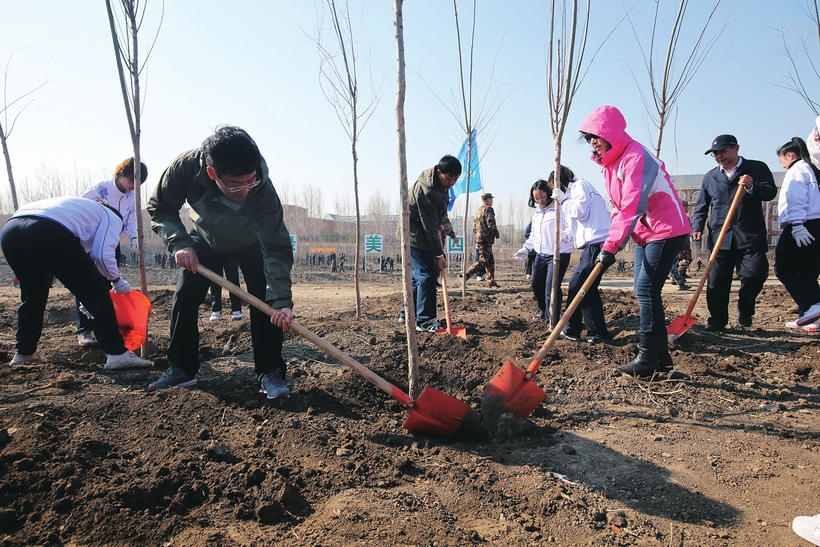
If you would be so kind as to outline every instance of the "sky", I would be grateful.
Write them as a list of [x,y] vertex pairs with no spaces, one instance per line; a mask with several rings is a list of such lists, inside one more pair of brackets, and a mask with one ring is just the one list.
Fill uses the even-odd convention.
[[[143,72],[142,157],[150,173],[142,192],[149,195],[164,169],[181,153],[196,147],[221,123],[242,126],[255,139],[270,168],[272,181],[288,203],[306,187],[321,189],[325,213],[341,213],[353,194],[351,142],[319,84],[319,55],[315,42],[318,17],[325,3],[287,0],[252,1],[170,0],[165,3],[162,24]],[[11,106],[2,120],[5,131],[19,113],[7,142],[17,185],[36,187],[48,172],[93,183],[107,178],[117,163],[133,154],[104,2],[72,2],[0,0],[0,66],[5,72],[4,91],[6,104],[47,81],[28,98],[34,100],[20,113],[23,102]],[[807,0],[722,0],[707,37],[726,27],[683,94],[665,135],[661,156],[671,174],[700,174],[716,165],[704,152],[717,134],[732,133],[739,139],[741,156],[765,161],[774,170],[781,170],[774,150],[794,136],[807,137],[816,116],[797,94],[783,88],[788,70],[780,28],[790,28],[790,37],[813,27],[804,10]],[[534,0],[478,1],[476,11],[473,108],[484,189],[494,193],[496,210],[526,202],[531,183],[550,174],[555,158],[546,97],[548,2]],[[654,1],[593,0],[585,77],[574,98],[562,142],[562,163],[602,188],[601,170],[589,160],[589,146],[578,138],[577,128],[590,110],[608,103],[624,112],[630,135],[651,149],[656,138],[640,92],[649,86],[641,49],[648,51]],[[410,0],[403,6],[407,85],[405,110],[409,183],[446,153],[457,154],[466,136],[456,116],[459,79],[453,2]],[[397,76],[392,1],[349,2],[355,12],[363,104],[378,99],[357,143],[361,208],[375,195],[399,204],[398,152],[395,105]],[[703,24],[713,2],[690,1],[677,71]],[[162,2],[146,0],[146,15],[140,35],[142,57],[156,34]],[[657,47],[665,49],[677,2],[664,0]],[[468,45],[472,4],[459,2],[462,41]],[[8,195],[8,181],[2,170],[0,195]],[[811,75],[808,85],[820,90],[820,82]],[[815,30],[813,56],[819,57]]]

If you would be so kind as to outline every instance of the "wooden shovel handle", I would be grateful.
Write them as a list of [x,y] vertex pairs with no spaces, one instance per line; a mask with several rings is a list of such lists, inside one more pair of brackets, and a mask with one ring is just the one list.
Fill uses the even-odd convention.
[[739,185],[737,191],[734,197],[727,215],[705,268],[695,292],[690,301],[684,316],[684,322],[691,316],[697,301],[707,280],[709,273],[714,265],[718,253],[729,226],[745,190],[743,186]]
[[[295,321],[291,321],[290,329],[338,360],[359,374],[397,400],[411,409],[414,404],[413,399],[395,386],[374,373],[366,367],[317,335]],[[276,310],[261,300],[240,287],[228,281],[200,263],[196,267],[198,273],[238,296],[249,304],[270,316],[274,314]]]
[[526,377],[528,380],[538,369],[557,338],[560,336],[561,332],[580,304],[582,300],[591,286],[602,272],[603,268],[602,264],[598,262],[588,276],[581,288],[571,302],[562,316],[552,330],[549,336],[528,367]]
[[449,299],[446,278],[446,273],[444,268],[440,269],[445,311],[446,325],[448,334],[453,334],[452,327],[452,323],[451,314],[449,306]]

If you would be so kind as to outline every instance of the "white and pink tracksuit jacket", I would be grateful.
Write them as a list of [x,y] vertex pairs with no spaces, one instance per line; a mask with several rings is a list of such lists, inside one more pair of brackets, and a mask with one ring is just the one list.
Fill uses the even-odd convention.
[[598,136],[610,143],[611,149],[602,155],[593,155],[591,159],[603,167],[606,190],[613,205],[612,220],[607,239],[602,245],[602,250],[614,254],[623,248],[630,236],[638,244],[644,246],[649,242],[673,238],[691,233],[691,225],[681,201],[662,162],[647,149],[628,135],[625,130],[626,122],[620,111],[612,106],[602,106],[592,111],[581,124],[580,131]]

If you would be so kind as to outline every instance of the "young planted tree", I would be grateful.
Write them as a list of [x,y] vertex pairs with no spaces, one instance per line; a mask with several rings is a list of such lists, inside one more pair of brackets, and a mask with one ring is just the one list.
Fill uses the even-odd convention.
[[317,29],[317,36],[313,40],[318,49],[320,57],[320,85],[323,93],[333,107],[351,142],[354,199],[356,220],[356,240],[354,274],[357,319],[361,319],[360,271],[362,243],[359,191],[357,145],[360,132],[364,127],[378,104],[378,93],[371,87],[369,98],[365,99],[359,85],[359,75],[362,68],[359,64],[357,36],[360,20],[354,29],[353,19],[348,0],[343,0],[337,4],[336,0],[324,0],[330,16],[331,37],[326,37],[326,30],[320,19]]
[[665,55],[662,65],[656,59],[656,39],[659,29],[659,13],[661,6],[660,0],[655,0],[654,14],[648,53],[643,50],[642,42],[632,24],[633,32],[639,45],[649,79],[650,98],[648,99],[642,87],[638,86],[644,106],[657,132],[655,151],[656,157],[660,157],[665,127],[677,106],[678,99],[697,72],[714,45],[729,23],[725,23],[708,41],[705,34],[722,0],[715,1],[701,29],[680,70],[676,72],[676,65],[679,43],[684,31],[684,21],[690,0],[680,0],[669,36]]
[[[573,99],[583,79],[585,72],[583,68],[588,32],[590,9],[590,0],[586,0],[586,5],[580,19],[581,31],[578,35],[579,20],[578,0],[572,0],[569,13],[566,0],[559,2],[552,0],[550,4],[549,25],[549,47],[547,55],[547,93],[551,128],[554,141],[554,162],[555,186],[560,187],[560,175],[562,140]],[[554,201],[555,213],[555,245],[553,259],[553,284],[551,290],[550,311],[551,329],[558,323],[562,301],[558,297],[560,289],[560,219],[561,211],[560,204]]]
[[[0,109],[0,115],[3,119],[0,123],[0,144],[2,147],[10,188],[13,210],[16,211],[19,207],[16,185],[14,179],[11,160],[8,145],[8,139],[12,133],[18,119],[22,113],[33,101],[33,99],[27,99],[29,96],[49,82],[52,78],[47,78],[46,81],[40,84],[16,98],[9,100],[8,93],[8,86],[9,68],[13,54],[9,58],[3,71],[3,98],[2,109]],[[15,113],[9,123],[9,115],[13,106],[22,101],[26,101]]]
[[399,178],[399,186],[401,202],[400,228],[402,257],[403,297],[408,350],[408,390],[411,397],[416,398],[421,394],[418,369],[419,361],[417,334],[415,329],[416,319],[414,296],[412,292],[412,268],[410,255],[409,208],[409,198],[406,147],[406,133],[404,109],[406,94],[406,83],[403,27],[402,0],[394,0],[394,21],[397,57],[397,79],[396,112],[398,144]]
[[141,177],[141,158],[140,153],[141,119],[142,108],[141,103],[140,74],[149,56],[158,35],[164,13],[164,5],[153,43],[145,57],[145,61],[140,62],[138,35],[145,17],[145,5],[138,0],[116,0],[120,8],[116,15],[112,7],[111,0],[106,0],[106,4],[120,82],[134,153],[134,195],[137,230],[138,257],[141,291],[147,295],[147,284],[143,249],[144,245],[144,231],[142,219],[142,202],[140,185]]

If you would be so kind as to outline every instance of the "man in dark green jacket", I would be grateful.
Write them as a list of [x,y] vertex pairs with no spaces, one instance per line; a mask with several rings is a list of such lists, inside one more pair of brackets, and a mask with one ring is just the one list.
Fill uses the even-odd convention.
[[[209,286],[209,279],[196,274],[197,263],[220,273],[225,262],[232,258],[237,259],[249,292],[278,310],[270,319],[263,312],[251,307],[250,316],[255,369],[262,392],[270,399],[290,396],[285,381],[286,366],[281,354],[284,332],[289,330],[293,307],[290,272],[293,262],[290,237],[284,222],[282,205],[269,177],[266,164],[252,138],[242,128],[222,126],[198,148],[182,154],[165,170],[147,207],[154,231],[162,238],[181,270],[172,302],[170,344],[168,350],[169,370],[147,388],[152,391],[175,386],[188,387],[194,384],[199,367],[198,348],[198,312]],[[194,226],[190,232],[186,231],[179,212],[187,201],[190,208],[189,214]]]
[[446,155],[439,161],[438,165],[422,172],[409,193],[409,223],[412,270],[412,287],[416,308],[416,329],[420,331],[433,332],[443,328],[436,320],[436,292],[438,272],[445,268],[447,264],[440,233],[444,228],[443,224],[449,199],[449,190],[456,182],[462,171],[461,163],[454,156]]

